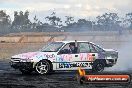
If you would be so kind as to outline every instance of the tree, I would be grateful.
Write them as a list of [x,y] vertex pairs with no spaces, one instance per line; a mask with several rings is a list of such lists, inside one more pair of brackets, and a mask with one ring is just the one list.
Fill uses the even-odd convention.
[[36,15],[35,16],[33,19],[35,21],[32,23],[32,27],[34,31],[41,32],[43,32],[44,27],[45,29],[44,25],[46,24],[44,24],[38,19]]
[[84,19],[79,19],[77,23],[78,25],[82,27],[83,26],[85,30],[92,30],[92,21]]
[[95,17],[97,18],[97,22],[99,26],[103,28],[105,30],[110,30],[118,28],[115,26],[119,26],[119,18],[117,14],[118,13],[106,13],[100,16]]
[[40,26],[44,24],[36,17],[36,14],[34,18],[33,17],[34,21],[33,24],[33,28],[37,28],[37,26]]
[[129,24],[129,28],[132,29],[132,13],[127,13],[126,16],[126,20]]
[[74,18],[75,17],[68,16],[64,16],[66,17],[66,21],[65,22],[67,26],[71,24],[72,22],[73,24]]
[[9,29],[11,24],[11,20],[9,15],[7,15],[5,11],[1,10],[0,11],[0,33],[2,34],[9,33],[11,31]]
[[56,16],[56,13],[55,12],[51,12],[53,13],[49,16],[45,17],[45,19],[47,19],[50,23],[52,25],[57,27],[61,27],[62,26],[61,22],[62,24],[61,18]]
[[76,22],[72,22],[74,23],[68,22],[68,25],[62,29],[66,28],[65,31],[71,31],[69,32],[78,31],[87,31],[92,29],[92,21],[91,21],[84,19],[80,19]]
[[21,32],[23,29],[23,31],[27,29],[30,29],[31,25],[31,21],[29,19],[29,12],[27,11],[26,10],[24,14],[23,11],[17,12],[16,10],[14,13],[14,19],[12,23],[12,28],[16,30],[17,31]]

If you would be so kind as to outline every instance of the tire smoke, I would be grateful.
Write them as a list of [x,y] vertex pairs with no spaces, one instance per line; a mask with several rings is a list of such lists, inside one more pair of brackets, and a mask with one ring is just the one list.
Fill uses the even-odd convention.
[[131,71],[132,69],[132,36],[126,36],[126,37],[128,41],[127,41],[121,45],[121,46],[118,50],[119,55],[118,53],[118,59],[116,65],[112,67],[104,69],[107,71]]

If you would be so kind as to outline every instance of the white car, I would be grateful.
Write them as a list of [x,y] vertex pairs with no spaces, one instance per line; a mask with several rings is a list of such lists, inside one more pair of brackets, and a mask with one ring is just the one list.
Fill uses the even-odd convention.
[[[51,72],[51,71],[60,70],[76,70],[80,67],[82,67],[84,69],[92,69],[93,71],[100,72],[104,70],[104,67],[114,66],[112,65],[116,64],[118,56],[118,52],[112,49],[104,49],[93,43],[86,41],[58,41],[56,42],[52,42],[46,45],[39,51],[35,52],[31,52],[15,55],[11,57],[11,62],[10,60],[11,66],[15,69],[19,69],[22,73],[27,74],[33,72],[31,71],[35,71],[39,73],[40,74],[47,74]],[[76,52],[71,52],[72,48],[77,50],[74,51]],[[73,46],[70,46],[71,45]]]

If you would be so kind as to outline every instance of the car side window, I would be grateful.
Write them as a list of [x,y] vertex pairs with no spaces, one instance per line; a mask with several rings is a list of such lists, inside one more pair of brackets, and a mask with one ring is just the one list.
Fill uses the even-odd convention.
[[74,42],[72,42],[67,44],[60,50],[59,54],[74,54],[78,52],[78,48],[76,47]]
[[59,54],[69,54],[70,53],[69,50],[69,45],[71,44],[66,44],[59,52]]
[[69,45],[71,44],[66,44],[62,49],[62,50],[67,49],[69,49]]
[[97,52],[102,52],[105,51],[101,48],[93,44],[93,46]]
[[90,48],[88,43],[79,43],[78,49],[79,47],[79,52],[82,53],[90,52]]
[[89,43],[90,52],[93,53],[97,52],[93,46],[93,44]]

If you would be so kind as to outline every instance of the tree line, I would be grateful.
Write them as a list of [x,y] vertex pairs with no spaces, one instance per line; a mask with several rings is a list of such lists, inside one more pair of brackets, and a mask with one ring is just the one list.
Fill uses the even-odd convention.
[[14,11],[14,18],[12,21],[9,15],[3,10],[0,10],[0,34],[16,33],[19,32],[69,32],[92,31],[117,31],[128,30],[132,30],[132,12],[128,13],[126,13],[124,18],[120,18],[118,15],[118,13],[105,13],[101,15],[97,16],[95,20],[79,19],[76,21],[75,22],[75,18],[71,16],[65,16],[66,19],[64,20],[58,16],[57,17],[56,12],[52,12],[50,15],[43,18],[41,19],[45,19],[45,22],[41,22],[35,15],[33,18],[33,22],[29,19],[29,15],[30,15],[29,11]]

